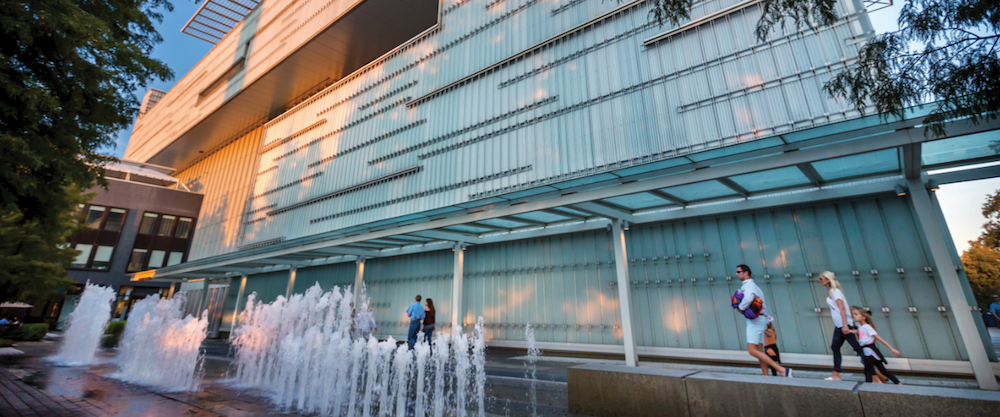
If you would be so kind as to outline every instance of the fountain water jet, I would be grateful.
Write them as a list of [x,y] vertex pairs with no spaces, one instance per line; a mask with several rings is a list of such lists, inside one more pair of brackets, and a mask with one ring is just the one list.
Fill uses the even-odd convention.
[[533,416],[537,416],[537,388],[536,384],[537,358],[541,355],[541,351],[536,346],[535,331],[529,323],[525,328],[525,336],[528,346],[528,359],[526,373],[525,377],[531,379],[529,395],[532,413]]
[[99,286],[88,282],[80,298],[77,306],[69,318],[70,324],[64,338],[64,342],[58,355],[51,359],[55,362],[66,365],[88,365],[93,363],[103,333],[111,315],[111,306],[117,296],[112,288]]
[[182,293],[170,299],[160,299],[159,295],[152,295],[135,303],[124,333],[119,352],[118,363],[119,371],[112,376],[127,382],[156,387],[169,391],[195,391],[199,388],[202,376],[203,355],[200,348],[207,335],[208,320],[196,318],[190,315],[183,317],[183,308],[185,300]]
[[[420,336],[413,350],[398,345],[393,338],[380,342],[372,337],[364,341],[352,331],[354,320],[351,289],[335,287],[324,293],[317,283],[303,294],[296,294],[287,299],[280,296],[272,304],[256,301],[256,294],[251,294],[231,336],[235,357],[230,383],[236,387],[257,389],[267,393],[275,404],[284,410],[354,417],[425,415],[465,415],[468,405],[479,406],[479,415],[484,415],[485,375],[479,376],[485,362],[485,343],[481,329],[470,337],[456,328],[453,335],[437,334],[432,347]],[[470,379],[470,369],[476,369],[477,375]],[[361,307],[367,305],[367,298],[362,296]]]

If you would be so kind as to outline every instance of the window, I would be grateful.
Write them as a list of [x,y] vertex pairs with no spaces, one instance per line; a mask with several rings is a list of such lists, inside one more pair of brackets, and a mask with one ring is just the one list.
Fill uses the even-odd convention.
[[149,269],[158,268],[162,267],[165,255],[165,251],[159,250],[153,250],[149,258],[149,262],[148,267]]
[[146,258],[147,250],[143,249],[133,249],[129,264],[126,271],[133,272],[142,270]]
[[189,236],[192,223],[192,218],[181,217],[179,220],[176,231],[174,237],[179,238],[188,238]]
[[90,206],[85,222],[86,225],[94,229],[99,229],[101,221],[106,208],[101,206]]
[[143,234],[153,234],[155,224],[157,219],[160,215],[153,213],[144,213],[142,221],[140,225],[138,233]]
[[109,266],[111,261],[114,248],[113,246],[98,246],[91,267],[95,269],[107,270]]
[[167,262],[167,266],[170,266],[181,263],[183,258],[183,252],[171,252],[169,256],[169,258]]
[[75,247],[76,250],[80,251],[80,253],[75,260],[71,263],[71,267],[76,268],[86,268],[91,252],[93,246],[89,244],[77,244]]
[[176,223],[176,217],[169,215],[163,215],[160,224],[159,230],[157,234],[159,236],[170,236],[175,223]]
[[105,225],[104,230],[109,231],[116,232],[120,232],[122,229],[126,215],[127,211],[128,210],[116,208],[112,208],[109,212]]

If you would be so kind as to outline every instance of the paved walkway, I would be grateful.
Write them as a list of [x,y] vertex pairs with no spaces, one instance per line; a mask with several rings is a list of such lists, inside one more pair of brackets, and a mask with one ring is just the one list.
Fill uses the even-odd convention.
[[57,416],[66,416],[70,417],[83,416],[105,416],[116,414],[116,410],[110,405],[100,401],[61,395],[54,395],[21,382],[12,370],[0,367],[0,417]]

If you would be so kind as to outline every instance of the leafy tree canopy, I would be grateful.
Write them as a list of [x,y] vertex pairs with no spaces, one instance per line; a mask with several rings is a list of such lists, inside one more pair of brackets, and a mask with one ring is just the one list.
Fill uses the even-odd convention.
[[132,93],[155,78],[164,79],[173,76],[165,64],[150,57],[152,46],[162,40],[152,24],[162,19],[161,11],[173,9],[167,0],[1,0],[0,5],[0,216],[4,239],[1,266],[15,269],[0,271],[0,280],[20,274],[13,265],[30,265],[48,278],[63,276],[72,249],[51,253],[66,239],[68,228],[65,217],[78,203],[78,196],[96,182],[103,185],[101,165],[113,158],[97,154],[98,150],[113,145],[116,133],[130,124],[140,105]]
[[978,242],[972,242],[972,246],[962,254],[961,261],[966,274],[969,280],[971,288],[976,299],[980,304],[989,305],[991,301],[990,296],[1000,291],[1000,252],[984,246]]
[[[972,123],[996,119],[1000,108],[1000,63],[997,46],[1000,34],[1000,0],[906,0],[898,19],[899,30],[876,35],[867,41],[861,49],[856,63],[838,74],[825,84],[824,89],[831,96],[845,99],[863,114],[872,109],[885,119],[891,116],[904,117],[905,108],[934,101],[938,107],[922,121],[929,126],[928,134],[945,135],[944,122],[958,118],[966,118]],[[764,0],[760,3],[762,12],[755,31],[757,39],[763,43],[774,28],[793,25],[797,28],[830,26],[841,18],[836,0]],[[653,0],[655,5],[649,17],[676,26],[688,20],[694,0]]]
[[982,215],[988,220],[983,226],[983,231],[977,241],[971,242],[970,243],[979,245],[994,250],[1000,251],[1000,190],[998,190],[992,195],[987,195],[987,199],[982,206]]

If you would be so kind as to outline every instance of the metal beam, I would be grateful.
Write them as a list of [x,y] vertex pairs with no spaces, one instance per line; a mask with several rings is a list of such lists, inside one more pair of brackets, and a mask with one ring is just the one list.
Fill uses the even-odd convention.
[[453,284],[452,307],[452,318],[451,323],[453,327],[464,327],[464,320],[462,316],[463,310],[463,290],[464,268],[464,244],[460,243],[455,243],[453,247],[454,254],[453,271]]
[[575,219],[582,220],[586,219],[588,217],[581,216],[574,213],[566,212],[566,211],[553,208],[554,209],[548,209],[538,210],[540,211],[561,216],[567,217],[571,219]]
[[465,224],[467,225],[477,227],[485,228],[493,230],[504,231],[509,231],[512,229],[505,227],[492,225],[479,222],[470,222]]
[[512,216],[505,216],[500,219],[522,223],[527,225],[542,226],[548,225],[547,223],[518,217]]
[[961,337],[980,388],[980,389],[998,391],[998,383],[992,371],[988,356],[977,328],[966,296],[952,259],[938,214],[933,205],[923,182],[919,179],[909,179],[907,183],[911,202],[918,219],[919,226],[927,242],[943,288]]
[[901,160],[902,173],[906,179],[919,179],[921,174],[922,158],[922,143],[915,143],[902,146],[901,149]]
[[[406,234],[415,236],[448,241],[473,243],[474,244],[479,244],[479,238],[473,235],[469,235],[451,231],[433,230],[418,230],[416,231],[404,233]],[[398,232],[393,234],[402,234]],[[455,224],[463,224],[461,223],[452,223]]]
[[199,319],[204,319],[207,312],[207,307],[209,288],[211,280],[206,278],[204,279],[203,288],[200,301],[198,310],[196,311]]
[[370,257],[377,257],[381,256],[379,251],[369,250],[357,248],[351,248],[340,246],[332,247],[323,248],[320,250],[310,250],[309,253],[321,253],[329,256],[336,255],[350,255]]
[[950,172],[937,174],[930,176],[940,184],[948,184],[955,183],[1000,177],[1000,165],[991,166]]
[[749,194],[749,191],[744,188],[727,177],[717,178],[716,181],[727,187],[731,189],[740,195],[746,198]]
[[801,163],[796,165],[796,166],[811,183],[816,186],[822,186],[825,181],[819,173],[815,169],[811,163]]
[[664,192],[660,190],[653,190],[646,192],[648,193],[662,199],[684,206],[689,203],[685,200],[668,193]]
[[631,299],[629,294],[631,285],[629,274],[627,250],[623,226],[621,219],[615,219],[612,223],[612,238],[614,246],[614,253],[619,303],[626,366],[637,366],[636,345],[632,330],[630,303]]
[[570,207],[576,209],[612,219],[619,219],[632,222],[634,219],[632,213],[613,208],[606,205],[591,201],[586,202],[582,202],[571,205]]

